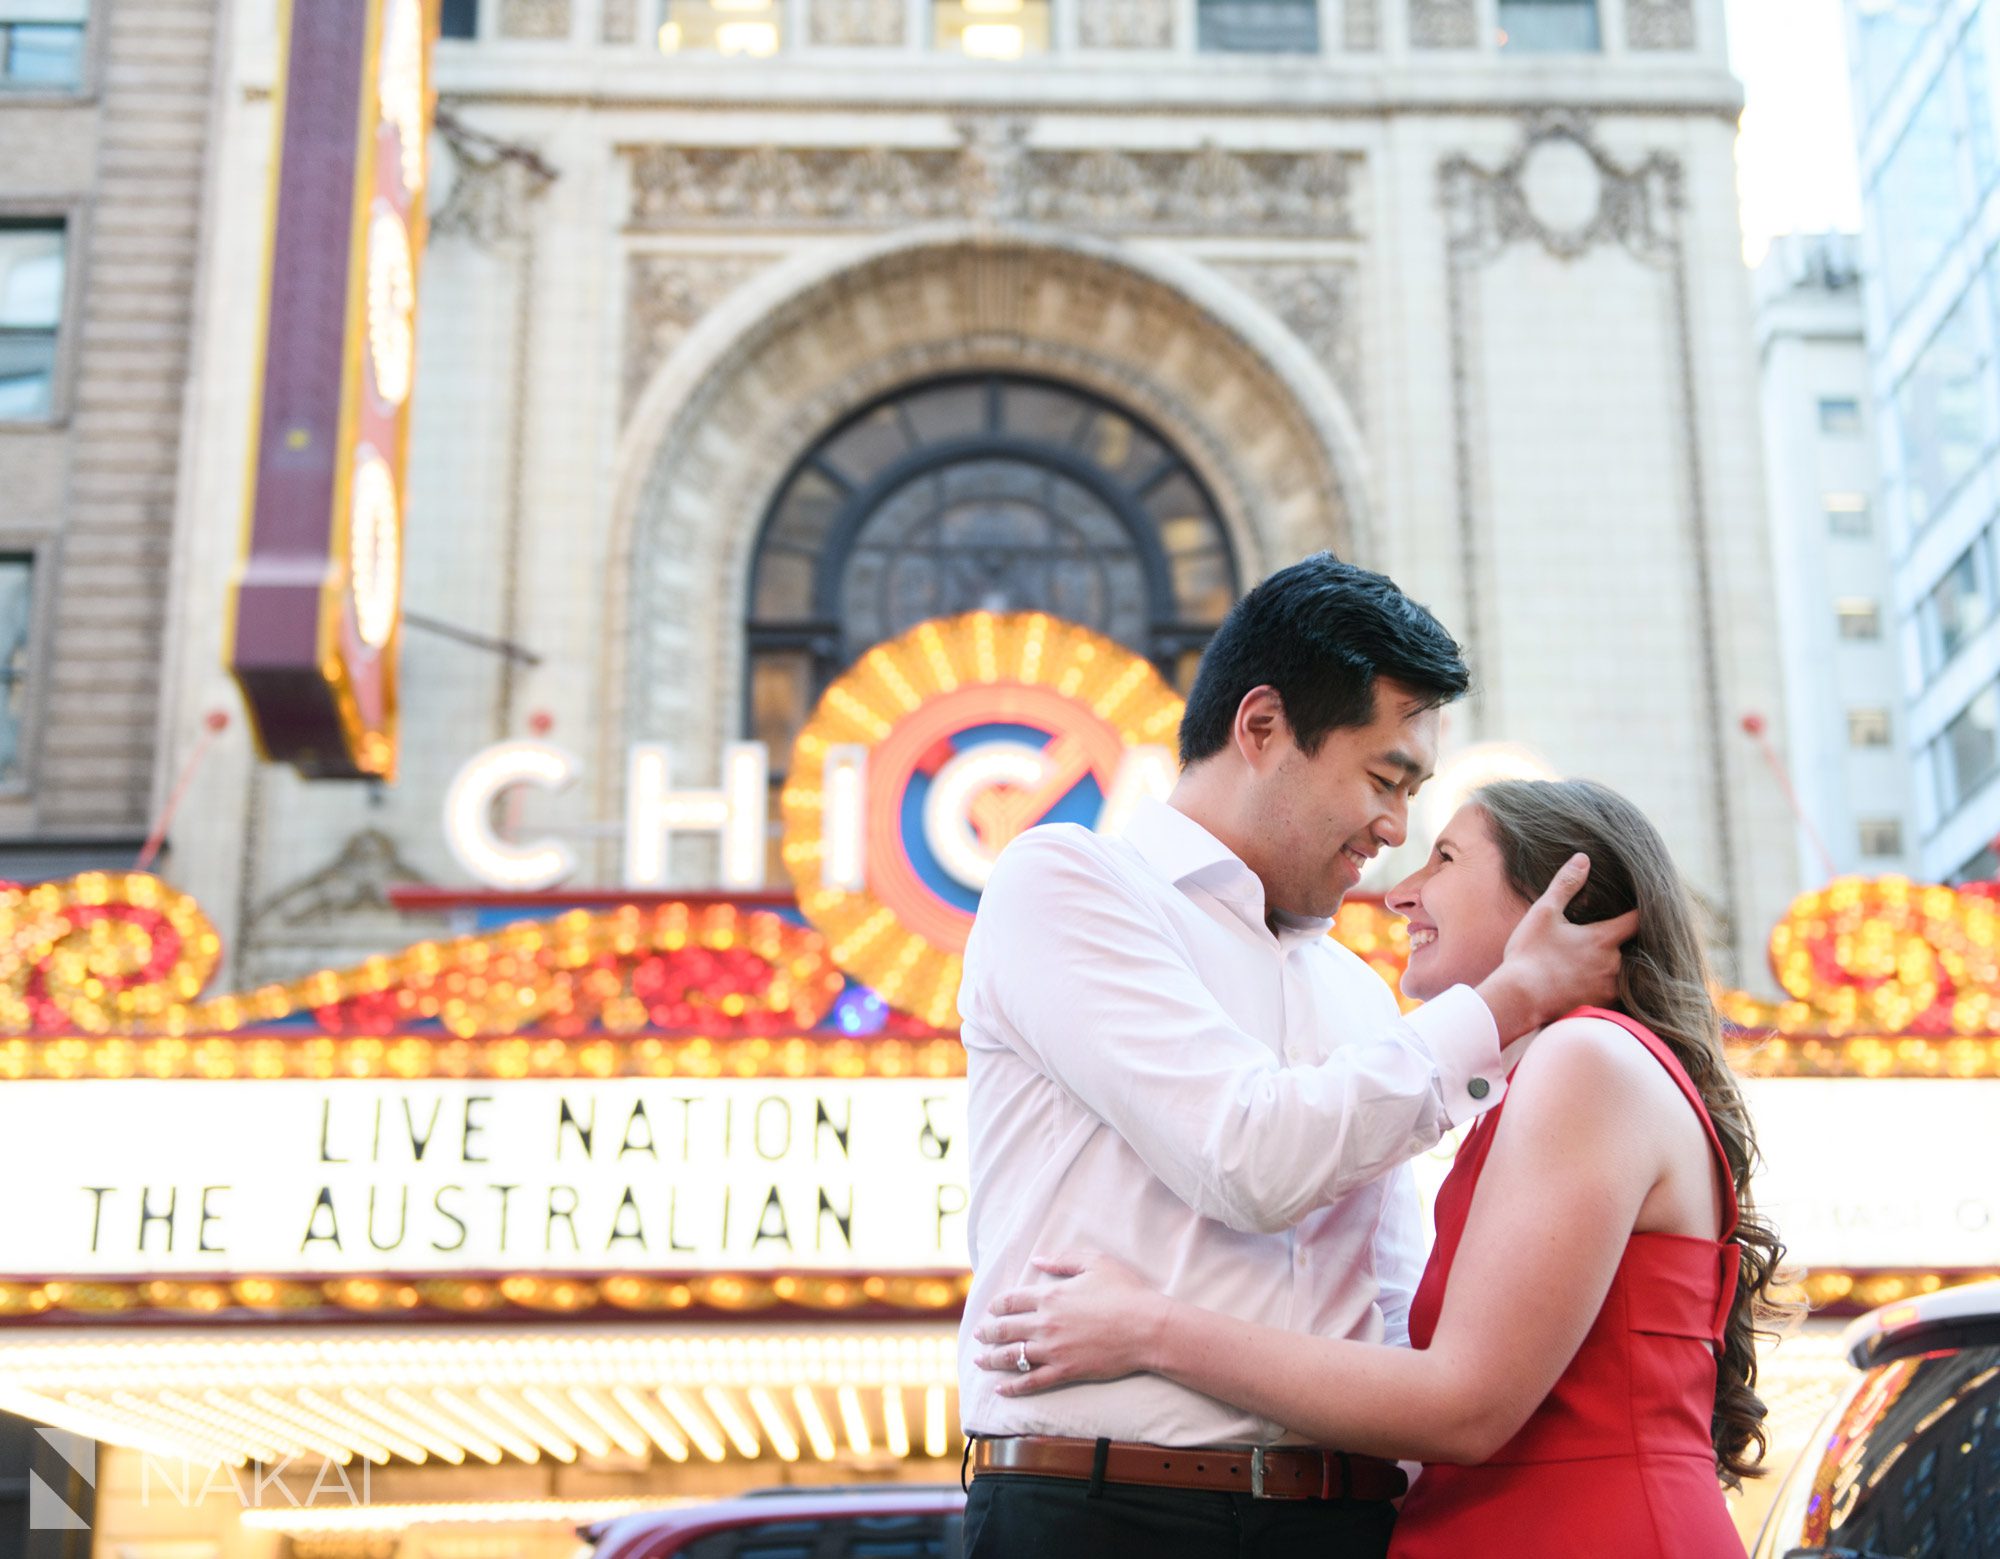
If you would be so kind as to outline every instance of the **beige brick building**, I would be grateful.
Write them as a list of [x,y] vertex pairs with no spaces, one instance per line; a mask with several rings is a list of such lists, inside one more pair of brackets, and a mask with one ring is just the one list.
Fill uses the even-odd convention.
[[[687,783],[713,783],[725,741],[762,735],[778,755],[824,679],[915,612],[997,602],[1063,609],[1183,675],[1219,600],[1319,546],[1391,572],[1466,640],[1480,687],[1449,727],[1455,750],[1502,742],[1626,789],[1658,819],[1716,916],[1739,978],[1761,985],[1763,936],[1796,887],[1788,821],[1737,720],[1780,709],[1748,289],[1739,259],[1731,161],[1739,92],[1725,65],[1719,0],[1032,0],[987,17],[917,0],[773,0],[762,8],[644,0],[485,0],[449,6],[437,58],[443,110],[420,319],[405,607],[423,621],[404,636],[402,770],[393,788],[306,782],[251,762],[239,729],[208,763],[175,832],[176,875],[222,923],[238,983],[337,962],[411,939],[379,894],[397,876],[461,882],[438,823],[445,786],[481,746],[542,724],[583,759],[584,783],[526,815],[581,842],[585,880],[614,883],[627,745],[663,741]],[[270,142],[274,31],[269,0],[245,0],[236,13],[216,138],[219,195],[205,245],[191,468],[180,506],[173,753],[233,694],[217,669],[246,450]],[[1100,593],[1065,607],[1032,567],[1061,539],[1100,571]],[[676,861],[687,885],[712,880],[712,856],[694,848]]]
[[170,606],[170,573],[214,99],[220,10],[207,0],[15,0],[0,7],[0,590],[7,695],[0,716],[0,876],[60,876],[95,865],[130,866],[161,796],[159,725]]

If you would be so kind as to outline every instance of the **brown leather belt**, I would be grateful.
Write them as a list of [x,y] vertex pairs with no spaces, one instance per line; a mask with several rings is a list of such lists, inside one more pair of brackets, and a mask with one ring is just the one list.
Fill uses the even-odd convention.
[[1303,1447],[1171,1448],[1112,1441],[1103,1447],[1091,1440],[1050,1437],[978,1438],[971,1450],[972,1475],[1031,1475],[1175,1489],[1237,1493],[1259,1498],[1387,1501],[1401,1496],[1409,1485],[1398,1464],[1367,1456]]

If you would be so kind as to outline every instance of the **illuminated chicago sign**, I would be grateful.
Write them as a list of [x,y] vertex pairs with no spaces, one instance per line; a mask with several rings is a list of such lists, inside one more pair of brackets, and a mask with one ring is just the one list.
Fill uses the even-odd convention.
[[409,409],[413,382],[417,280],[423,244],[426,143],[435,99],[429,64],[436,19],[427,0],[317,0],[289,8],[283,48],[267,310],[250,482],[248,533],[227,652],[263,753],[317,777],[392,777],[396,758],[396,681]]
[[[963,949],[980,893],[1000,849],[1026,828],[1048,821],[1072,821],[1116,833],[1141,795],[1166,795],[1177,773],[1172,749],[1184,705],[1149,663],[1105,637],[1041,613],[974,613],[929,623],[872,650],[828,689],[795,744],[782,799],[784,862],[807,918],[829,938],[838,964],[898,1008],[939,1024],[952,1022]],[[725,751],[719,790],[675,789],[665,747],[641,743],[628,756],[623,885],[640,888],[667,887],[667,845],[676,833],[707,832],[722,838],[722,885],[739,891],[764,885],[769,760],[760,743],[732,743]],[[488,748],[459,773],[446,799],[446,835],[461,866],[488,885],[521,890],[554,886],[575,870],[576,856],[561,840],[510,842],[491,826],[492,802],[512,785],[564,790],[580,772],[575,758],[549,743],[515,742]]]

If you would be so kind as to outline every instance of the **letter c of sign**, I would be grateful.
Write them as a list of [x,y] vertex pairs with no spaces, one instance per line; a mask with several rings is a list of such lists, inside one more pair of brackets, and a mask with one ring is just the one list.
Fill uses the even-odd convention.
[[968,889],[983,890],[991,874],[999,849],[1010,841],[1004,838],[983,842],[973,828],[970,815],[973,802],[982,793],[999,785],[1028,790],[1043,782],[1049,762],[1043,750],[1020,742],[994,741],[973,746],[957,754],[939,769],[924,800],[923,823],[925,840],[940,866]]
[[444,826],[448,846],[460,866],[477,880],[497,888],[528,891],[554,886],[570,875],[578,865],[573,850],[558,840],[519,844],[501,838],[492,827],[491,812],[493,800],[515,785],[531,785],[553,794],[565,789],[576,780],[581,767],[573,754],[548,743],[510,740],[480,751],[455,777],[445,797]]

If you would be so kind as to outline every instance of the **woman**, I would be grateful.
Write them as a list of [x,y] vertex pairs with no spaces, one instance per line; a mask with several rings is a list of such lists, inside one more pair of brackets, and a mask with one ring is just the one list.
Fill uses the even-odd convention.
[[1402,989],[1422,999],[1490,974],[1531,903],[1575,851],[1588,853],[1592,870],[1569,915],[1585,923],[1639,909],[1639,933],[1625,948],[1618,1012],[1582,1008],[1520,1045],[1505,1098],[1468,1133],[1436,1203],[1437,1243],[1410,1308],[1411,1350],[1295,1335],[1165,1299],[1131,1271],[1085,1252],[1037,1262],[1058,1280],[1001,1296],[980,1331],[986,1367],[1018,1374],[1010,1394],[1138,1372],[1157,1373],[1274,1421],[1312,1442],[1429,1464],[1403,1504],[1391,1559],[1476,1555],[1489,1559],[1696,1559],[1743,1554],[1719,1487],[1755,1474],[1764,1446],[1753,1337],[1782,1247],[1747,1207],[1752,1128],[1725,1060],[1693,903],[1654,827],[1622,797],[1594,783],[1502,782],[1485,787],[1450,821],[1425,866],[1387,896],[1409,923],[1411,951]]

